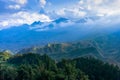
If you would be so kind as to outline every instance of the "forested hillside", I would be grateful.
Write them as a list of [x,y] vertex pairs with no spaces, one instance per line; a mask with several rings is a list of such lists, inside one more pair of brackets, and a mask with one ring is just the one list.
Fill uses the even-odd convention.
[[106,63],[92,57],[81,57],[73,59],[62,59],[61,61],[57,61],[52,59],[48,56],[45,54],[43,55],[30,53],[24,54],[20,54],[8,56],[10,57],[6,59],[1,59],[7,55],[2,55],[3,54],[5,53],[0,53],[2,56],[0,58],[0,80],[120,80],[120,68],[117,66],[111,65],[113,64]]
[[100,59],[104,59],[103,53],[100,52],[100,51],[97,46],[92,43],[94,42],[88,41],[79,41],[81,42],[66,43],[58,43],[48,44],[44,46],[37,47],[25,48],[19,51],[18,54],[30,53],[45,54],[46,54],[53,58],[53,59],[60,60],[63,58],[69,59],[70,58],[76,58],[82,56],[93,56]]

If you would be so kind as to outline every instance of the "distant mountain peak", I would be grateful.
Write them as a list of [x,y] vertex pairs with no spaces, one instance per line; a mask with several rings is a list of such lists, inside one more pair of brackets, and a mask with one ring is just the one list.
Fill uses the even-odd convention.
[[36,21],[31,24],[32,26],[37,25],[41,25],[43,23],[39,21]]
[[69,19],[61,17],[57,19],[52,22],[59,23],[64,22],[68,22]]
[[78,23],[86,23],[88,19],[89,18],[83,18],[76,21]]

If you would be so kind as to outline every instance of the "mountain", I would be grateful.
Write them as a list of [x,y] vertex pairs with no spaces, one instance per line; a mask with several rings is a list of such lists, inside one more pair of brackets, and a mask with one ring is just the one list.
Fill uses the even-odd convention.
[[[85,36],[86,35],[88,34],[86,33],[82,33],[84,32],[84,28],[83,30],[81,26],[81,29],[78,29],[77,25],[76,27],[72,25],[67,25],[69,26],[69,27],[64,27],[62,25],[66,25],[68,24],[69,20],[70,22],[71,20],[64,18],[59,18],[55,20],[54,20],[51,22],[44,22],[36,21],[30,25],[25,24],[20,26],[16,26],[6,29],[0,31],[0,49],[5,50],[3,49],[8,49],[14,51],[24,48],[31,46],[43,45],[48,43],[57,42],[67,42],[76,40],[81,38]],[[81,32],[80,33],[80,34],[77,33]],[[71,27],[72,28],[68,28],[70,27]],[[60,27],[62,26],[62,28]],[[77,31],[74,31],[75,30]],[[70,35],[72,36],[69,36]]]
[[[51,59],[48,55],[44,55],[28,53],[26,54],[12,55],[12,57],[11,57],[0,64],[0,74],[3,74],[0,76],[0,80],[103,80],[119,80],[120,78],[119,73],[120,75],[120,68],[118,66],[112,65],[106,62],[104,62],[100,60],[96,59],[92,57],[82,57],[71,59],[64,59],[60,61],[58,61]],[[1,59],[0,61],[1,62]]]
[[0,63],[3,61],[5,61],[11,57],[12,55],[10,51],[6,50],[2,52],[0,52]]
[[115,60],[120,63],[120,49],[119,51],[120,47],[120,32],[118,31],[113,33],[112,34],[106,35],[97,36],[94,40],[102,51],[103,54],[104,52],[104,56],[108,57],[110,59]]
[[30,25],[30,28],[31,30],[42,31],[50,29],[52,29],[59,27],[58,25],[57,27],[55,26],[60,24],[63,23],[68,23],[68,21],[71,21],[69,19],[65,18],[61,18],[63,17],[56,19],[50,22],[44,22],[36,21]]
[[[94,19],[88,18],[82,18],[75,21],[70,19],[60,17],[50,22],[44,22],[36,21],[34,22],[30,25],[25,24],[20,26],[16,26],[6,29],[0,31],[0,49],[3,50],[9,49],[10,50],[14,52],[16,52],[20,50],[21,49],[36,46],[40,46],[45,45],[49,43],[55,43],[70,42],[84,40],[91,39],[91,37],[99,36],[104,35],[109,34],[110,34],[117,31],[118,30],[120,30],[119,27],[112,27],[108,26],[104,27],[98,26],[92,26],[90,25],[86,26],[87,21],[91,20],[95,20]],[[114,26],[118,26],[120,25],[116,25]],[[108,28],[109,27],[111,28]]]
[[31,24],[31,26],[40,25],[43,23],[39,21],[35,21],[35,22]]
[[63,58],[75,58],[83,56],[92,56],[99,59],[103,59],[101,60],[105,59],[105,58],[97,46],[92,43],[94,42],[88,41],[82,41],[80,42],[66,43],[56,44],[58,43],[54,44],[48,44],[44,46],[38,47],[26,48],[19,51],[18,54],[33,53],[42,54],[40,55],[46,54],[50,56],[54,59],[59,60]]
[[58,24],[62,22],[63,22],[67,23],[69,20],[69,19],[61,17],[62,18],[59,18],[53,21],[54,22]]
[[35,46],[30,48],[26,48],[21,50],[18,52],[19,54],[24,53],[29,53],[27,52],[41,54],[46,54],[52,57],[52,58],[60,60],[60,59],[65,58],[75,58],[81,56],[93,56],[100,59],[110,62],[114,64],[116,64],[120,65],[120,49],[119,51],[120,47],[120,32],[119,30],[108,34],[108,32],[106,33],[97,35],[97,34],[93,36],[89,36],[89,38],[79,41],[68,42],[64,43],[63,42],[58,43],[48,44],[44,46]]
[[77,19],[76,23],[88,23],[86,22],[90,19],[88,18],[83,18],[78,20]]

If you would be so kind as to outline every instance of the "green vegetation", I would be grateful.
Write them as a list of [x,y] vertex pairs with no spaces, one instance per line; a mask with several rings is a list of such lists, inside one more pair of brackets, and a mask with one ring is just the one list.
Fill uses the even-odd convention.
[[2,61],[6,61],[8,59],[12,56],[10,52],[8,51],[3,51],[5,52],[0,52],[0,63]]
[[82,42],[68,43],[64,43],[56,44],[58,43],[54,44],[49,44],[41,47],[37,47],[27,48],[19,51],[18,54],[29,53],[35,53],[39,54],[43,55],[41,54],[46,54],[51,57],[51,58],[56,60],[60,60],[64,58],[66,59],[79,57],[82,56],[91,56],[91,55],[98,58],[98,59],[102,59],[103,61],[104,57],[100,50],[95,46],[94,45],[93,43],[89,41],[83,41],[85,42],[80,41]]
[[[25,54],[15,55],[10,57],[4,60],[4,62],[2,62],[3,59],[0,59],[0,61],[3,63],[0,63],[0,80],[120,80],[120,71],[119,67],[106,63],[103,62],[97,59],[90,57],[83,57],[72,59],[64,59],[60,61],[59,62],[52,59],[48,56],[44,54],[44,55],[28,53],[29,54]],[[5,53],[0,53],[1,54],[3,55]],[[7,55],[4,56],[5,58]]]

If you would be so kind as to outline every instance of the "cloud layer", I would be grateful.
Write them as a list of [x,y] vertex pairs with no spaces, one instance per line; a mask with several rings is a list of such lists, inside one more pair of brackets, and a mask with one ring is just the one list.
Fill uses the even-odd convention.
[[70,13],[74,16],[75,15],[79,17],[80,15],[80,17],[83,16],[108,16],[119,15],[120,13],[120,8],[119,10],[120,7],[119,2],[120,4],[120,0],[81,0],[79,1],[78,2],[78,3],[72,5],[72,6],[65,8],[64,7],[61,9],[55,11],[57,14],[63,16],[61,15],[66,15],[66,17],[68,13]]
[[39,3],[40,1],[40,6],[44,8],[44,7],[46,4],[46,0],[40,0]]
[[68,0],[64,1],[64,0],[59,1],[45,0],[10,0],[0,0],[0,2],[4,4],[4,6],[0,8],[1,9],[3,13],[0,13],[0,28],[1,30],[4,29],[25,24],[27,24],[29,25],[36,21],[47,22],[49,22],[56,19],[60,17],[64,17],[72,20],[75,21],[85,18],[89,18],[90,20],[86,23],[89,24],[95,24],[95,25],[99,23],[100,24],[109,25],[114,24],[118,24],[120,21],[120,4],[119,6],[120,0],[73,0]]
[[[33,23],[35,21],[48,22],[50,22],[51,21],[49,17],[43,14],[34,13],[26,12],[21,11],[21,12],[16,13],[6,17],[7,18],[3,17],[5,18],[1,20],[0,23],[0,29],[3,29],[8,28],[12,26],[18,26],[24,24],[28,24],[29,25]],[[1,18],[2,18],[2,17],[1,16]]]

